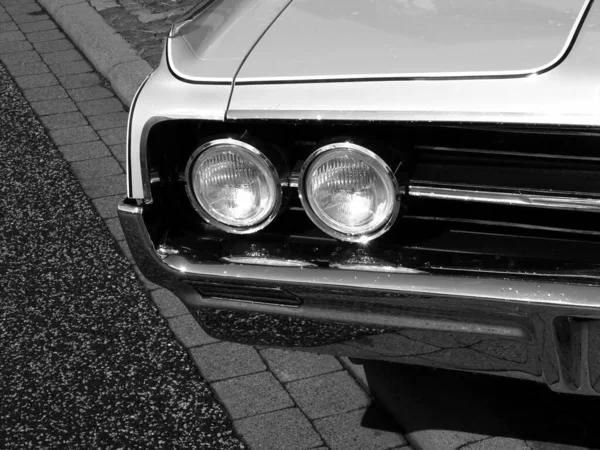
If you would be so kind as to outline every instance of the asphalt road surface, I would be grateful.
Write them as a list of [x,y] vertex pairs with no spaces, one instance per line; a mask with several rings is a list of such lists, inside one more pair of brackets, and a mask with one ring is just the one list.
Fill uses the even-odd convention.
[[180,448],[239,449],[245,447],[233,434],[226,415],[193,365],[156,312],[131,267],[62,158],[4,67],[0,64],[0,448],[13,449]]

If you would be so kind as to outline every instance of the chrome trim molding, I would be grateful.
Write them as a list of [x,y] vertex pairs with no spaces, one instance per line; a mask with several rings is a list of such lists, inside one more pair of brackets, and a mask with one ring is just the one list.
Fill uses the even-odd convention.
[[[150,73],[144,80],[138,88],[134,96],[130,109],[128,116],[126,132],[127,137],[126,154],[127,182],[127,196],[132,197],[133,188],[132,184],[131,169],[131,139],[133,131],[132,120],[133,122],[133,116],[137,103],[139,97],[142,90],[150,78],[152,77],[153,73]],[[151,197],[150,200],[151,203]]]
[[142,206],[132,205],[122,202],[121,201],[118,205],[118,211],[123,213],[135,215],[139,215],[143,214],[143,210],[144,210]]
[[293,188],[298,188],[299,184],[299,173],[297,172],[292,172],[292,173],[287,176],[288,177],[283,177],[281,180],[281,185],[286,187]]
[[498,192],[476,189],[466,189],[413,185],[409,185],[409,196],[448,200],[455,200],[493,204],[531,207],[577,211],[600,212],[600,199],[577,197],[572,197],[556,195],[531,194],[520,192]]
[[[482,155],[490,155],[507,157],[530,158],[540,159],[561,160],[583,161],[592,162],[600,162],[600,157],[569,155],[548,154],[544,153],[531,153],[515,151],[504,151],[484,149],[449,147],[437,146],[417,145],[413,148],[418,151],[451,152],[456,153]],[[588,135],[600,137],[597,133],[587,132],[589,133],[577,133],[577,135]],[[507,130],[513,133],[517,132],[526,133],[529,131],[523,131]],[[544,134],[548,133],[548,131],[544,130]]]
[[435,295],[451,298],[464,298],[505,302],[513,302],[516,307],[521,304],[536,304],[559,307],[565,306],[600,309],[600,289],[596,286],[561,284],[536,281],[527,281],[493,278],[478,278],[475,284],[471,278],[441,275],[430,276],[426,274],[373,272],[322,268],[269,267],[249,265],[203,263],[181,255],[169,255],[162,262],[182,276],[192,277],[257,281],[267,280],[278,285],[295,284],[336,288],[363,289],[392,293],[401,293],[414,296],[425,295]]

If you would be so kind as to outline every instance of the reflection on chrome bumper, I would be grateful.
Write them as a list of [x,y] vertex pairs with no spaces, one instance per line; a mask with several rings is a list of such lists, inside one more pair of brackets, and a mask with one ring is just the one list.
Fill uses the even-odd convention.
[[[160,254],[154,248],[143,219],[144,206],[119,205],[119,216],[131,251],[142,272],[151,280],[175,292],[186,304],[207,331],[221,338],[245,342],[299,347],[311,351],[497,374],[545,382],[556,391],[600,396],[600,289],[591,286],[489,278],[440,276],[424,274],[375,272],[304,267],[286,267],[234,264],[195,259],[176,252]],[[315,338],[320,326],[324,331],[320,339]]]

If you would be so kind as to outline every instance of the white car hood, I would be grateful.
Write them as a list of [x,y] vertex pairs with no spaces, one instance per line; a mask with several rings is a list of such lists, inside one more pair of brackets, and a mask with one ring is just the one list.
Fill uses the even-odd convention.
[[495,76],[518,73],[535,73],[557,63],[567,51],[590,0],[293,0],[260,39],[243,64],[237,78],[239,82],[270,80],[361,79],[397,77],[446,77],[470,75]]

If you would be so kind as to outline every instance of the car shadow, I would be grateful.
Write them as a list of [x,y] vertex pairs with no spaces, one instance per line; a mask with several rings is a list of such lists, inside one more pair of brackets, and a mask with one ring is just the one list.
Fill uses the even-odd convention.
[[544,384],[493,376],[375,361],[353,361],[363,365],[368,385],[377,402],[392,415],[404,434],[423,438],[429,430],[435,430],[447,443],[435,448],[457,448],[466,443],[493,437],[503,437],[524,440],[531,448],[559,450],[600,448],[600,398],[554,393]]

